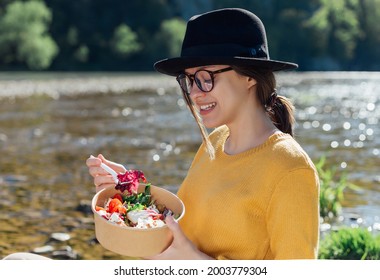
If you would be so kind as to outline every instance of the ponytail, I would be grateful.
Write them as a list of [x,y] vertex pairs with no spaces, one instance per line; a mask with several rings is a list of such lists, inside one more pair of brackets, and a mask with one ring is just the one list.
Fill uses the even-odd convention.
[[282,131],[289,134],[293,136],[293,126],[295,122],[294,115],[294,107],[289,99],[283,96],[277,96],[277,92],[274,92],[275,98],[272,97],[273,101],[271,99],[269,106],[268,104],[264,105],[264,106],[270,117],[275,126]]
[[268,114],[274,125],[280,130],[293,136],[293,127],[295,122],[294,113],[294,107],[291,101],[287,98],[283,96],[277,95],[276,86],[276,80],[273,72],[269,70],[259,70],[246,67],[239,67],[233,66],[234,70],[238,73],[242,75],[254,78],[257,82],[257,94],[259,102],[261,103]]

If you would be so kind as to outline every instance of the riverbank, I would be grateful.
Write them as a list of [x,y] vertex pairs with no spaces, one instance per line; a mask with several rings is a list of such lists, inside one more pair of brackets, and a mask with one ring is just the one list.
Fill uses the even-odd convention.
[[[177,83],[175,78],[157,73],[128,73],[118,72],[112,73],[104,72],[46,72],[0,72],[0,97],[8,97],[12,96],[23,97],[39,94],[43,94],[54,97],[61,95],[72,95],[85,94],[108,93],[106,92],[118,93],[130,91],[138,91],[147,89],[152,90],[157,90],[164,88],[177,88]],[[294,86],[303,83],[308,84],[317,82],[318,80],[345,81],[349,81],[374,80],[379,78],[380,72],[286,72],[277,74],[279,85],[290,86]]]
[[176,87],[176,80],[172,77],[168,77],[154,73],[145,73],[142,75],[139,73],[8,73],[0,73],[0,97],[27,97],[38,94],[42,94],[56,98],[62,95],[67,95],[72,96],[85,94],[112,93],[123,93],[128,91],[157,90],[161,88]]

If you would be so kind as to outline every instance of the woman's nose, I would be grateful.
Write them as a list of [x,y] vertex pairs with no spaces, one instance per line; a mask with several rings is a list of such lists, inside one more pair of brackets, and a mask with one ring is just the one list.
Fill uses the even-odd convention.
[[194,84],[190,92],[190,98],[194,100],[195,100],[200,97],[204,97],[206,94],[205,92],[201,91],[195,83]]

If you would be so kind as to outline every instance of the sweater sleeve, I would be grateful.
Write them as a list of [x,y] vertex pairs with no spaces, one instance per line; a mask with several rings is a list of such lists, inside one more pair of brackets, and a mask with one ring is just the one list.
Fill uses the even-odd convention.
[[276,186],[269,204],[267,214],[267,228],[270,239],[270,247],[275,259],[310,259],[317,258],[318,251],[319,229],[319,182],[317,174],[312,168],[301,168],[288,173],[280,180]]

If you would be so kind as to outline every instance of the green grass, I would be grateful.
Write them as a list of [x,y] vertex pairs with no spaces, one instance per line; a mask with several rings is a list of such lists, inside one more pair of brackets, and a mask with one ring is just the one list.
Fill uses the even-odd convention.
[[329,221],[334,219],[339,216],[342,208],[342,203],[344,199],[344,192],[346,188],[357,190],[359,189],[359,187],[347,181],[347,175],[344,173],[338,173],[336,167],[326,168],[326,157],[323,156],[315,165],[319,175],[320,183],[320,217],[325,221]]
[[380,235],[375,235],[364,228],[342,228],[337,231],[329,233],[320,243],[319,252],[319,259],[353,260],[380,260]]
[[[318,259],[357,260],[380,260],[380,234],[376,235],[364,228],[354,228],[342,227],[337,230],[326,234],[320,242]],[[344,199],[344,192],[347,188],[357,190],[361,188],[347,181],[347,174],[343,172],[338,172],[335,166],[331,167],[326,167],[326,157],[322,156],[319,161],[315,164],[319,175],[320,183],[320,217],[326,222],[333,223],[341,212],[342,206]]]

